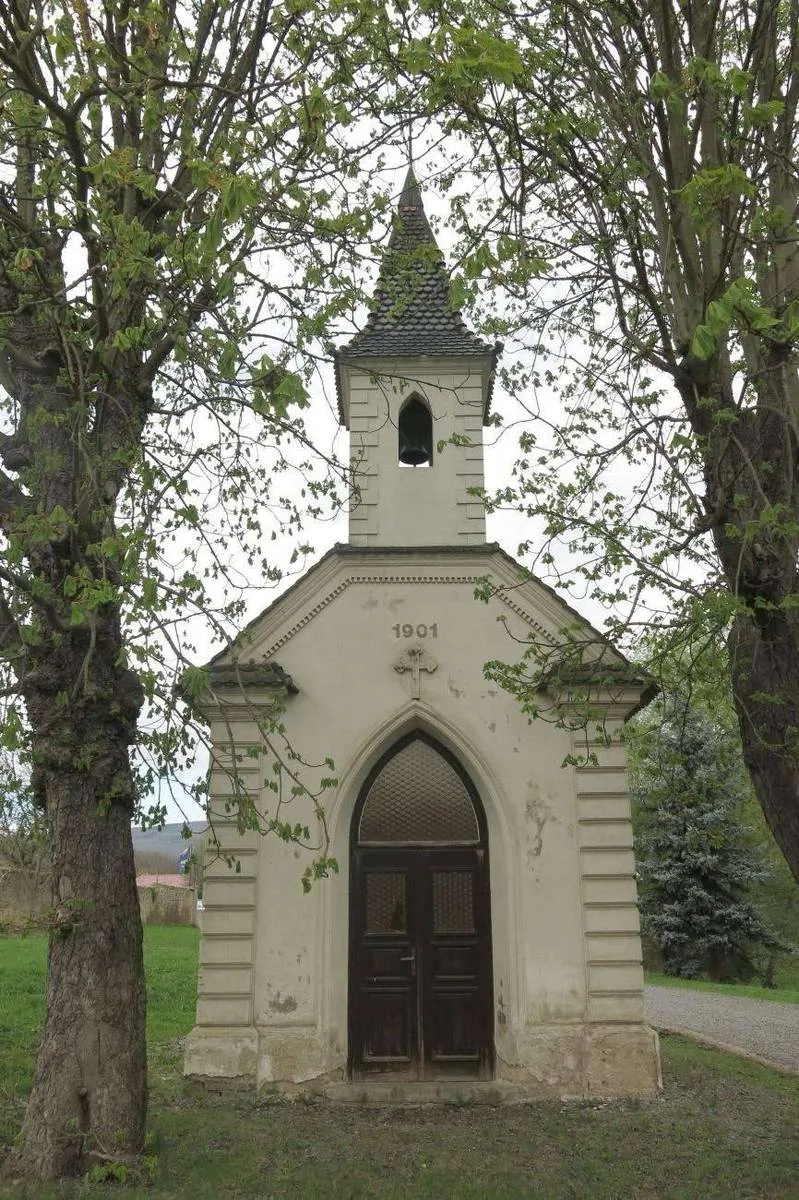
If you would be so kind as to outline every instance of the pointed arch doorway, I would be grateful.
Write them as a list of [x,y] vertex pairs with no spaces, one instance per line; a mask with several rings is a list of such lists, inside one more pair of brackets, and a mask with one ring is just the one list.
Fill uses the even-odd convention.
[[477,790],[455,757],[426,733],[414,732],[396,742],[374,767],[360,792],[351,828],[349,1002],[349,1067],[352,1078],[389,1077],[406,1080],[493,1077],[493,1017],[490,896],[487,827]]

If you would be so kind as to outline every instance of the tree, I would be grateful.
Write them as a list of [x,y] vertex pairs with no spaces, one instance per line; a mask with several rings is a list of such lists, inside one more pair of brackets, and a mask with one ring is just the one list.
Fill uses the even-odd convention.
[[752,898],[754,886],[765,876],[764,865],[742,821],[749,789],[741,764],[739,747],[722,725],[674,693],[664,701],[658,701],[636,728],[632,741],[631,795],[635,814],[636,844],[643,926],[662,953],[666,973],[693,978],[702,975],[721,981],[748,980],[756,971],[756,961],[765,949],[775,954],[790,947],[766,926]]
[[787,951],[795,954],[799,941],[799,888],[767,825],[747,775],[741,749],[735,710],[730,688],[730,670],[727,649],[713,622],[696,619],[684,632],[678,645],[672,633],[662,640],[657,633],[645,636],[638,649],[656,672],[662,698],[650,711],[643,711],[627,730],[631,778],[636,779],[640,760],[650,755],[649,747],[659,744],[656,729],[665,711],[685,710],[693,714],[707,735],[712,725],[713,739],[732,778],[734,792],[743,794],[739,807],[730,811],[734,838],[746,854],[753,876],[747,895],[767,929],[776,936],[750,947],[755,968],[765,986],[772,986],[774,971]]
[[629,608],[611,630],[619,637],[653,621],[683,625],[702,612],[728,633],[731,682],[745,760],[769,827],[799,880],[799,513],[798,428],[799,261],[797,160],[799,80],[799,9],[793,0],[744,0],[736,4],[666,0],[539,0],[476,5],[453,0],[441,8],[435,29],[411,34],[400,60],[420,97],[470,149],[483,192],[454,168],[441,176],[466,231],[462,291],[482,275],[505,293],[494,322],[531,352],[513,362],[504,377],[535,419],[523,433],[516,477],[493,502],[517,507],[542,527],[538,566],[553,565],[551,538],[573,551],[590,593]]
[[[30,788],[29,774],[24,764],[6,750],[0,750],[0,881],[22,877],[32,886],[34,895],[44,893],[47,879],[47,833],[46,822],[34,803]],[[24,913],[12,913],[15,920]]]
[[[382,9],[340,0],[324,9],[301,0],[285,5],[237,0],[90,0],[70,9],[48,0],[3,0],[0,10],[0,536],[0,640],[7,691],[18,698],[10,738],[27,742],[34,797],[50,824],[53,900],[45,1025],[15,1169],[46,1177],[78,1172],[93,1160],[135,1154],[142,1145],[146,1112],[145,993],[130,825],[149,785],[187,750],[185,720],[172,686],[175,666],[193,642],[178,620],[194,612],[221,630],[241,612],[240,591],[247,564],[267,580],[275,574],[262,521],[265,505],[296,531],[301,498],[274,490],[289,439],[310,445],[297,411],[306,401],[315,348],[333,320],[357,301],[352,269],[386,197],[371,196],[358,167],[391,130],[381,123],[388,99],[376,89],[371,46],[383,23]],[[305,463],[307,503],[319,503],[332,486],[329,476]],[[130,761],[135,744],[150,751],[145,769]],[[186,687],[203,687],[196,671]]]

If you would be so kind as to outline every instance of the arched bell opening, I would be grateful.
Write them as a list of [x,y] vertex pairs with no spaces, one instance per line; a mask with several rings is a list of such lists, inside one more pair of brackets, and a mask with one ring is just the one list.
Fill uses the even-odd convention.
[[378,762],[363,785],[353,814],[351,831],[349,1007],[349,1068],[353,1078],[390,1077],[401,1079],[490,1078],[493,1071],[493,1016],[490,895],[487,829],[483,809],[472,781],[452,754],[428,735],[416,731],[397,741]]
[[433,426],[432,415],[428,406],[422,398],[414,394],[406,400],[400,411],[398,421],[398,459],[400,466],[421,467],[430,467],[433,463]]

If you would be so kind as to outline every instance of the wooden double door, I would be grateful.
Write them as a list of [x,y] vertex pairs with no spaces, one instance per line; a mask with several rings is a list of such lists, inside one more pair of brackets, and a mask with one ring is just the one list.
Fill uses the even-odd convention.
[[485,848],[435,848],[354,849],[352,864],[350,963],[350,1070],[354,1078],[378,1076],[401,1079],[490,1078],[493,1070],[493,1020],[489,883]]

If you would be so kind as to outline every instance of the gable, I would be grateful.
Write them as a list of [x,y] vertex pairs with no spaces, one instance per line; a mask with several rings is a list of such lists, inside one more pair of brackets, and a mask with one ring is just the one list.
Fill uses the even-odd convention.
[[[319,625],[319,635],[341,637],[341,618],[346,614],[347,627],[356,636],[366,620],[364,612],[378,603],[375,595],[383,596],[387,611],[396,614],[397,622],[388,626],[401,642],[406,625],[401,619],[404,596],[438,596],[458,595],[459,638],[496,642],[490,631],[504,625],[499,656],[511,661],[521,655],[521,644],[532,636],[542,647],[552,646],[554,661],[565,640],[588,649],[587,660],[601,659],[603,666],[625,674],[630,682],[637,681],[642,691],[648,682],[606,638],[550,588],[533,577],[525,578],[525,569],[495,544],[473,546],[373,548],[338,544],[245,628],[234,643],[207,664],[216,672],[228,665],[278,662],[292,670],[283,660],[298,638],[304,642],[318,635],[312,626]],[[419,621],[425,627],[421,636],[437,633],[434,611],[419,598],[414,607],[412,627],[415,635]],[[474,595],[479,590],[491,594],[487,604],[481,603]],[[336,624],[330,625],[330,612],[341,608]],[[319,645],[319,653],[334,653],[334,647]],[[487,643],[484,658],[492,657]],[[585,678],[585,662],[579,664]],[[301,690],[302,678],[295,679]]]

